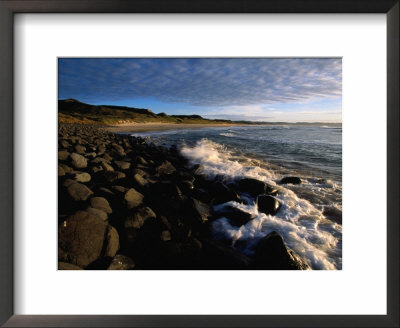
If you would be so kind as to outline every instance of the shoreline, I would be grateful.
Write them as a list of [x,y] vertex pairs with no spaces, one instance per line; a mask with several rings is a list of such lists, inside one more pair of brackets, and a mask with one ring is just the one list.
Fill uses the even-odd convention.
[[192,166],[174,147],[168,148],[146,143],[143,138],[121,135],[94,126],[73,124],[59,124],[58,173],[58,252],[59,270],[79,270],[83,269],[102,270],[160,269],[189,270],[307,270],[312,269],[298,255],[288,248],[280,234],[273,231],[259,241],[253,257],[247,256],[231,246],[229,241],[214,239],[211,229],[211,223],[223,216],[239,227],[254,219],[253,215],[231,206],[226,206],[219,210],[214,206],[231,202],[244,203],[240,193],[246,192],[258,201],[259,210],[270,215],[275,215],[282,205],[274,196],[278,191],[264,182],[251,178],[241,178],[228,185],[218,177],[210,179],[198,173],[198,165]]
[[174,123],[163,123],[159,122],[155,123],[149,122],[147,123],[124,123],[116,125],[104,127],[102,128],[108,131],[113,133],[136,132],[140,132],[163,131],[169,130],[192,129],[196,129],[218,127],[243,126],[248,124],[231,124],[227,123],[213,124],[196,124],[180,123],[182,124]]

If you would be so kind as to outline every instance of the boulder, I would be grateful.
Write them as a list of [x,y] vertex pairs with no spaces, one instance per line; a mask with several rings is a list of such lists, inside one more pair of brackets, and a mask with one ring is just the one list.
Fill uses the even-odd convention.
[[127,170],[129,169],[131,164],[129,162],[121,161],[114,161],[114,164],[121,170]]
[[271,215],[275,215],[278,211],[279,210],[281,205],[279,201],[274,197],[269,195],[259,195],[257,198],[258,210],[263,213]]
[[301,184],[302,182],[302,181],[299,177],[289,176],[290,177],[285,177],[281,179],[280,183],[283,184]]
[[66,140],[64,139],[60,141],[60,143],[61,147],[66,148],[67,148],[71,147],[70,143]]
[[58,270],[82,270],[82,268],[76,265],[70,263],[64,262],[58,262]]
[[84,154],[86,151],[86,147],[83,146],[78,144],[78,146],[77,144],[74,148],[76,153],[80,154]]
[[85,183],[90,181],[91,179],[91,175],[85,172],[73,171],[75,172],[71,172],[72,178],[74,180],[78,182],[80,182]]
[[306,270],[310,268],[302,259],[291,250],[287,248],[280,234],[274,231],[273,231],[261,240],[256,247],[255,253],[253,260],[252,267],[256,269],[271,270]]
[[108,216],[106,212],[100,209],[95,208],[91,207],[89,207],[85,210],[89,213],[95,216],[99,219],[103,221],[107,221],[108,220]]
[[93,193],[88,187],[80,183],[76,182],[71,184],[67,187],[67,191],[69,195],[73,200],[78,201],[86,201],[90,195],[94,194]]
[[125,193],[125,195],[124,197],[127,207],[130,209],[138,206],[141,205],[144,197],[141,193],[137,192],[135,189],[131,188]]
[[114,171],[114,168],[109,164],[105,161],[102,161],[101,163],[101,167],[106,171]]
[[227,203],[225,202],[233,201],[240,202],[240,196],[232,189],[228,187],[224,184],[220,182],[218,182],[212,186],[210,191],[212,192],[214,197],[213,200],[213,204],[217,205],[218,204]]
[[238,186],[240,191],[245,192],[249,194],[254,197],[260,194],[264,194],[267,186],[265,182],[252,178],[245,178],[238,181]]
[[70,173],[74,171],[72,168],[62,163],[59,163],[59,166],[63,169],[65,173]]
[[109,225],[107,227],[106,244],[104,256],[107,257],[114,257],[117,252],[118,251],[120,246],[119,241],[119,236],[117,230],[113,227]]
[[134,261],[131,258],[124,255],[118,254],[113,259],[110,265],[107,269],[108,270],[130,270],[134,269],[135,265]]
[[164,175],[162,174],[168,175],[174,173],[176,170],[174,166],[168,161],[164,161],[161,165],[156,168],[156,172],[160,175]]
[[149,182],[141,175],[137,173],[133,176],[133,180],[135,181],[137,185],[143,188],[143,187],[147,186]]
[[120,179],[122,179],[126,177],[126,174],[122,172],[116,171],[103,171],[102,174],[105,180],[109,182],[110,183],[112,183]]
[[148,219],[155,219],[157,215],[153,212],[151,208],[147,207],[143,207],[138,209],[126,218],[124,222],[124,228],[127,229],[132,228],[137,229],[141,228]]
[[161,236],[160,236],[162,241],[167,242],[165,241],[169,241],[173,238],[171,238],[171,233],[167,230],[165,230],[161,232]]
[[118,236],[112,227],[89,213],[84,211],[78,211],[59,225],[58,234],[58,261],[67,262],[84,268],[101,257],[108,256],[114,256],[118,249],[117,244],[119,245]]
[[67,160],[70,155],[70,153],[69,152],[65,150],[60,150],[62,151],[58,151],[58,159],[63,161]]
[[62,166],[58,165],[58,176],[60,177],[61,176],[65,176],[65,172]]
[[[96,208],[101,210],[107,213],[107,214],[111,214],[112,212],[112,210],[109,203],[106,198],[102,197],[93,197],[92,199],[91,197],[90,203],[93,208]],[[111,193],[109,190],[108,191]]]
[[70,156],[72,165],[76,168],[78,169],[82,168],[86,168],[87,166],[87,159],[81,155],[80,155],[76,153],[72,153]]
[[222,207],[215,211],[218,216],[222,216],[228,218],[231,222],[233,224],[239,226],[241,226],[245,224],[249,221],[253,219],[254,217],[253,215],[242,210],[232,205],[227,205]]
[[203,239],[202,242],[202,269],[225,270],[239,270],[248,269],[250,264],[250,259],[246,256],[235,249],[231,247],[226,245],[219,241],[208,239]]

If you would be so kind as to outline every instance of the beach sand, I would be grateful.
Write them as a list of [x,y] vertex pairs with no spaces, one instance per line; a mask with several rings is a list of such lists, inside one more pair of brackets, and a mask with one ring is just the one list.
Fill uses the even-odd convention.
[[189,124],[181,123],[183,124],[167,123],[162,123],[156,122],[158,123],[125,123],[107,127],[105,128],[106,130],[114,133],[125,132],[137,132],[160,131],[166,130],[185,129],[195,129],[213,127],[225,127],[239,125],[244,125],[242,124],[230,124],[226,123],[216,124]]

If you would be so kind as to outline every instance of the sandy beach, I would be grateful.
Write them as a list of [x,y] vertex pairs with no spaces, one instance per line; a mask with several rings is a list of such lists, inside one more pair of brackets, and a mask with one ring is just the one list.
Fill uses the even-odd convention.
[[106,130],[114,133],[123,132],[137,132],[160,131],[166,130],[185,129],[195,129],[213,127],[225,127],[239,125],[243,124],[230,124],[226,123],[216,124],[189,124],[181,123],[183,124],[166,123],[162,123],[156,122],[158,123],[125,123],[107,127],[105,128]]

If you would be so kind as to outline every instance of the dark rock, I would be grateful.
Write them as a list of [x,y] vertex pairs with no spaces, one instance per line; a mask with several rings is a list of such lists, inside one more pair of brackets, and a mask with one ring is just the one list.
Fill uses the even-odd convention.
[[194,198],[189,198],[188,201],[189,207],[187,212],[186,213],[187,217],[189,217],[194,224],[199,223],[206,223],[211,215],[211,210],[210,206]]
[[280,203],[277,199],[272,196],[268,195],[259,195],[257,198],[258,210],[263,213],[271,215],[275,215],[278,211],[280,208]]
[[75,182],[71,184],[67,187],[67,191],[71,198],[76,201],[86,201],[90,195],[94,194],[93,193],[88,187],[80,183]]
[[194,186],[192,182],[188,180],[182,180],[184,181],[180,181],[178,185],[181,190],[185,193],[190,193],[194,188]]
[[169,241],[173,238],[171,238],[171,234],[168,230],[164,230],[163,232],[162,230],[161,236],[161,240],[165,242],[165,241]]
[[332,221],[337,223],[342,224],[342,211],[333,206],[325,206],[323,210],[323,215],[325,216]]
[[64,150],[60,150],[58,153],[58,159],[63,161],[67,160],[70,155],[70,153],[68,151]]
[[211,187],[210,191],[212,192],[214,197],[213,200],[213,204],[217,205],[218,204],[227,203],[225,202],[233,201],[240,202],[240,196],[232,189],[228,187],[224,184],[220,182],[218,182]]
[[161,165],[156,168],[156,172],[161,175],[162,174],[168,175],[174,173],[176,169],[175,168],[169,161],[164,161]]
[[141,175],[139,174],[135,174],[133,177],[134,182],[140,187],[143,188],[147,186],[149,182]]
[[239,270],[248,269],[250,264],[250,259],[246,256],[233,248],[222,243],[218,241],[209,239],[202,239],[202,253],[201,266],[203,269],[224,270]]
[[93,208],[96,208],[102,210],[108,214],[112,214],[112,210],[109,203],[106,198],[102,197],[93,197],[92,199],[91,197],[90,203]]
[[83,270],[82,268],[76,265],[70,263],[64,262],[58,262],[58,270]]
[[93,215],[99,219],[103,221],[107,221],[108,220],[108,216],[106,212],[100,209],[91,207],[89,207],[85,210],[89,213]]
[[104,161],[102,163],[101,161],[101,166],[103,169],[103,170],[111,172],[115,170],[114,169],[111,165]]
[[113,259],[110,265],[107,269],[108,270],[130,270],[134,269],[135,265],[134,261],[131,258],[124,255],[118,254]]
[[76,153],[72,153],[70,156],[72,165],[76,168],[78,169],[82,168],[86,168],[87,166],[87,159],[81,155],[80,155]]
[[78,182],[80,182],[85,183],[90,181],[91,179],[91,175],[85,172],[74,171],[70,173],[72,179]]
[[206,190],[199,188],[194,188],[191,193],[192,197],[193,197],[199,200],[207,203],[211,201],[211,196]]
[[280,183],[283,184],[301,184],[302,182],[302,181],[299,177],[295,177],[289,176],[291,177],[285,177],[281,179]]
[[215,210],[216,214],[221,217],[222,216],[228,218],[231,222],[233,224],[239,226],[246,224],[246,223],[254,218],[252,214],[246,212],[232,205],[227,205],[217,210]]
[[84,154],[86,151],[86,147],[85,147],[81,145],[77,145],[73,148],[75,148],[75,152],[79,154]]
[[266,190],[266,186],[267,186],[265,182],[256,179],[250,178],[245,178],[238,181],[238,186],[240,191],[248,193],[252,196],[254,197],[260,194],[264,194]]
[[59,163],[59,166],[63,169],[65,173],[69,173],[73,172],[73,169],[70,167],[62,163]]
[[121,170],[127,170],[129,169],[131,164],[129,162],[123,161],[114,161],[114,164]]
[[274,231],[269,234],[261,240],[258,244],[256,248],[255,253],[253,260],[252,267],[256,269],[273,270],[305,270],[310,269],[308,265],[297,256],[292,250],[288,249],[283,240],[280,234]]
[[130,209],[138,206],[141,205],[144,197],[141,193],[137,192],[135,189],[131,188],[126,192],[124,197],[127,207]]
[[124,179],[126,176],[126,174],[122,172],[116,171],[103,171],[102,174],[105,180],[109,182],[110,183],[112,183],[120,179]]
[[79,266],[84,267],[103,256],[114,256],[119,246],[118,235],[114,229],[89,213],[82,211],[78,211],[63,222],[59,226],[58,241],[58,257],[59,261],[71,263]]
[[65,176],[65,172],[62,166],[58,165],[58,176],[60,177],[61,176]]
[[144,208],[140,208],[135,211],[125,219],[124,224],[124,228],[128,229],[131,228],[140,229],[148,219],[155,219],[157,215],[153,212],[151,208],[147,207],[142,207]]

